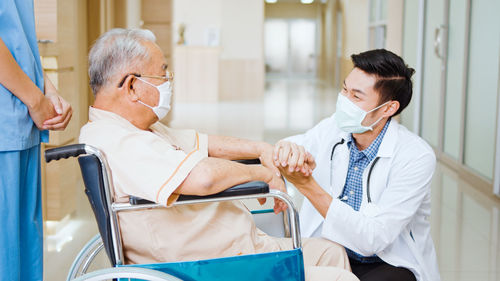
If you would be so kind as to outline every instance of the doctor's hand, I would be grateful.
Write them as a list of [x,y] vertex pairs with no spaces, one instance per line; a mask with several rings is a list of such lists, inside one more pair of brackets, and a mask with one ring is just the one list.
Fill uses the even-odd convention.
[[[299,192],[302,186],[308,186],[310,182],[313,178],[311,174],[305,174],[301,172],[303,171],[294,171],[290,172],[290,170],[286,167],[278,167],[283,176],[291,183],[297,188],[299,189]],[[307,163],[305,164],[304,165],[304,169],[308,169],[311,170],[311,168],[309,168]]]
[[306,151],[304,147],[291,142],[280,140],[274,147],[273,154],[274,164],[282,171],[286,166],[288,173],[297,172],[301,172],[305,176],[310,176],[316,165],[314,158],[310,153]]

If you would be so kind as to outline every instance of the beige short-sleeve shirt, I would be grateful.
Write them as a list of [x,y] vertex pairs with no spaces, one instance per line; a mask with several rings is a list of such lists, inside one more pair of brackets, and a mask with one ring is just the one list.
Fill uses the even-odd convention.
[[[250,213],[242,203],[234,202],[211,203],[138,211],[120,212],[118,216],[125,256],[127,263],[153,263],[204,259],[279,250],[280,246],[275,240],[256,228]],[[173,193],[199,161],[208,156],[208,139],[206,135],[190,130],[177,130],[169,128],[158,122],[152,125],[149,131],[139,129],[117,114],[90,107],[89,122],[81,128],[80,142],[97,147],[105,153],[112,173],[116,202],[128,202],[130,195],[136,196],[168,206],[179,197]]]

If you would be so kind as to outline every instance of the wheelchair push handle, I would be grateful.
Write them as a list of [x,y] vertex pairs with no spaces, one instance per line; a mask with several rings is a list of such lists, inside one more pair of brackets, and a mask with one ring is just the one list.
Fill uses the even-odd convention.
[[72,145],[68,145],[66,146],[49,149],[45,151],[45,159],[47,163],[48,163],[53,160],[59,160],[62,158],[76,157],[83,154],[87,154],[86,150],[85,149],[85,144],[74,144]]

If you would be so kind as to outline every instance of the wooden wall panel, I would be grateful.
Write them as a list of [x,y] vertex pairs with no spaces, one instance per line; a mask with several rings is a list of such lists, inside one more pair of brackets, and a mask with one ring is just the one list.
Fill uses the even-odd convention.
[[163,23],[168,22],[169,24],[172,20],[172,0],[142,0],[142,8],[141,13],[143,21],[151,23]]
[[172,31],[170,23],[169,24],[161,23],[144,23],[142,27],[142,28],[151,30],[155,35],[157,40],[157,42],[156,42],[163,52],[166,57],[171,57],[172,43]]
[[57,0],[35,0],[34,3],[35,16],[36,30],[36,34],[38,39],[57,41]]
[[216,47],[196,47],[176,46],[174,54],[175,67],[174,90],[174,94],[176,101],[185,102],[215,102],[219,100],[219,89],[218,85],[219,77],[219,56],[220,50]]
[[[65,131],[50,131],[50,143],[42,145],[42,149],[55,147],[77,142],[80,128],[83,123],[87,121],[88,95],[87,63],[86,62],[88,41],[87,36],[87,2],[78,0],[35,0],[41,8],[35,9],[35,17],[39,19],[36,24],[36,29],[41,31],[37,35],[43,37],[45,25],[57,33],[57,39],[50,43],[39,43],[44,69],[57,88],[60,95],[73,106],[73,117]],[[42,160],[42,169],[43,211],[45,219],[54,220],[59,220],[69,215],[75,210],[76,188],[82,188],[80,173],[75,160],[63,160],[46,165]]]
[[220,91],[220,101],[258,101],[263,98],[264,90],[264,64],[262,60],[235,60],[221,60],[220,63],[219,79]]

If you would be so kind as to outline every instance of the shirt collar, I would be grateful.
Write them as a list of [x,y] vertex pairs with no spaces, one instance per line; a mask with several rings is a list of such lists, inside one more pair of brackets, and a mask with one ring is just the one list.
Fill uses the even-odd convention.
[[376,138],[370,145],[369,147],[361,151],[359,151],[356,145],[352,145],[356,142],[355,141],[351,134],[349,134],[347,144],[351,151],[355,153],[356,154],[360,153],[367,157],[369,161],[372,161],[377,155],[380,146],[391,121],[391,119],[389,119],[384,126],[384,127]]

